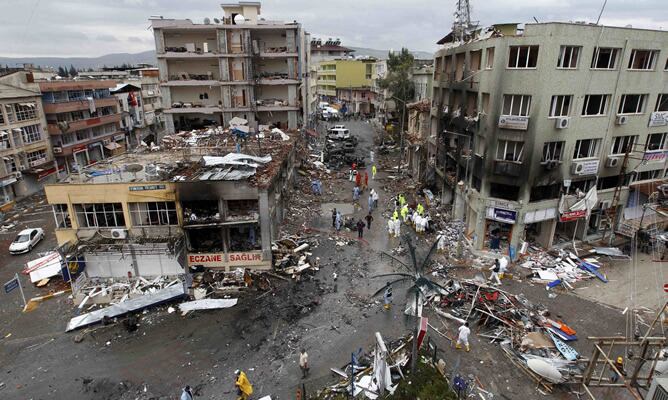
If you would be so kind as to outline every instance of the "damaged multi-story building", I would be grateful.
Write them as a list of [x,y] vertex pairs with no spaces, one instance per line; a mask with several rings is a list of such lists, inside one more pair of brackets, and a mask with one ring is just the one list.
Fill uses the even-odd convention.
[[161,151],[143,149],[104,160],[82,169],[81,173],[70,174],[66,180],[45,187],[48,204],[52,205],[56,226],[56,237],[60,246],[76,249],[70,257],[78,260],[86,278],[109,278],[170,276],[183,274],[189,268],[196,270],[207,268],[230,272],[237,269],[266,270],[272,267],[271,241],[277,239],[278,229],[283,218],[288,194],[294,182],[293,170],[297,133],[283,133],[270,135],[237,150],[230,131],[218,128],[167,136],[160,145]]
[[248,120],[251,131],[258,131],[260,125],[271,125],[284,129],[296,129],[303,119],[302,104],[307,88],[301,86],[303,74],[308,73],[305,54],[305,35],[299,23],[270,21],[260,17],[260,2],[240,2],[232,4],[221,4],[224,14],[221,18],[204,18],[203,23],[195,23],[188,19],[152,18],[151,23],[154,32],[164,108],[166,129],[168,133],[200,128],[207,126],[225,126],[234,116]]
[[[517,248],[524,240],[548,247],[558,241],[593,238],[616,227],[618,221],[634,217],[621,209],[638,206],[665,176],[668,124],[668,32],[575,23],[533,23],[522,26],[515,24],[495,25],[487,29],[477,29],[462,39],[451,33],[438,42],[443,46],[435,55],[429,155],[435,157],[436,171],[444,183],[445,200],[454,192],[455,214],[466,221],[466,231],[478,249],[490,247],[491,237],[501,238],[502,248]],[[596,186],[598,201],[590,212],[573,211],[567,206]]]

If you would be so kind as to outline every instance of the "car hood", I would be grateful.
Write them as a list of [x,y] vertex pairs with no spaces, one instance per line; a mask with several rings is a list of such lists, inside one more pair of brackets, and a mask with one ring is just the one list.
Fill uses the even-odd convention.
[[23,243],[12,242],[9,247],[9,249],[10,251],[15,250],[23,250],[27,248],[28,248],[29,242],[21,242]]

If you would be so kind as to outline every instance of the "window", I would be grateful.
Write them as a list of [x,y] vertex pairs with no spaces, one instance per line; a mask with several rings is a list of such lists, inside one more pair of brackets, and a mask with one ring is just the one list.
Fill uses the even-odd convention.
[[17,121],[24,121],[33,119],[37,118],[36,107],[36,103],[16,103],[15,105],[16,117]]
[[5,165],[7,172],[16,172],[17,170],[16,161],[13,155],[11,155],[3,157]]
[[371,79],[372,77],[372,65],[370,64],[366,64],[365,69],[365,79]]
[[583,139],[577,141],[575,147],[573,155],[573,159],[589,158],[598,157],[601,139]]
[[517,201],[519,198],[520,187],[518,186],[501,184],[497,183],[490,183],[490,197],[498,198],[503,199]]
[[510,46],[509,58],[508,63],[508,68],[536,68],[539,46]]
[[628,65],[628,69],[635,70],[654,70],[655,62],[658,57],[658,50],[647,50],[633,49],[630,57]]
[[618,110],[618,114],[640,114],[643,112],[646,95],[638,94],[628,94],[626,95],[622,95],[619,106]]
[[85,99],[84,92],[81,90],[70,90],[72,91],[68,91],[69,102],[70,101],[76,101],[83,100]]
[[22,128],[22,137],[24,144],[29,144],[38,141],[42,139],[40,125],[34,125],[26,126]]
[[482,93],[482,105],[481,103],[483,113],[487,113],[490,111],[491,111],[489,107],[490,101],[490,94],[488,93]]
[[566,142],[560,141],[558,142],[548,142],[544,143],[543,152],[541,162],[558,161],[562,160],[564,146]]
[[531,96],[529,95],[504,95],[504,102],[503,106],[502,115],[524,116],[528,116],[530,110]]
[[0,131],[0,150],[3,150],[8,149],[12,147],[11,144],[10,137],[8,133],[3,131]]
[[658,169],[656,170],[652,170],[640,172],[637,174],[633,180],[635,182],[649,180],[656,179],[660,177],[663,171],[662,169]]
[[63,145],[66,145],[75,142],[75,135],[71,133],[66,133],[68,134],[61,135],[61,140]]
[[555,95],[557,96],[552,96],[549,117],[564,117],[570,115],[570,107],[572,100],[572,95]]
[[83,111],[73,111],[71,114],[71,119],[72,121],[76,121],[81,120],[86,118],[86,117]]
[[592,69],[609,69],[611,70],[616,69],[616,61],[619,50],[618,48],[600,48],[598,47],[594,49],[592,61],[591,66]]
[[14,109],[12,105],[10,104],[5,104],[5,110],[7,115],[7,119],[8,123],[13,123],[15,122]]
[[89,137],[89,130],[87,129],[85,130],[80,130],[76,132],[76,140],[79,141],[87,140]]
[[492,69],[494,64],[494,60],[495,48],[491,47],[486,49],[486,64],[485,68],[488,69]]
[[524,143],[519,141],[499,140],[497,149],[496,160],[503,161],[522,162],[523,148]]
[[557,66],[558,68],[569,69],[576,69],[580,52],[580,46],[561,46]]
[[0,109],[0,124],[4,124],[5,121],[4,116],[4,115],[1,108]]
[[28,163],[28,165],[32,167],[43,163],[46,162],[46,151],[44,150],[40,150],[33,152],[29,152],[26,154],[26,158]]
[[655,108],[655,111],[660,112],[664,112],[668,111],[668,93],[663,93],[665,94],[660,94],[657,96],[657,100]]
[[175,203],[173,202],[144,202],[140,203],[129,203],[129,209],[133,225],[138,226],[167,225],[178,225],[178,222]]
[[261,250],[261,231],[257,224],[249,224],[247,225],[240,225],[228,228],[229,238],[229,244],[228,249],[233,252],[236,251],[244,252],[242,251]]
[[624,136],[614,137],[612,143],[611,148],[610,155],[617,155],[624,154],[628,151],[632,151],[634,145],[637,140],[638,136],[634,135],[630,135],[628,136]]
[[663,151],[666,147],[666,137],[668,133],[659,133],[649,134],[646,142],[645,151]]
[[607,110],[607,106],[609,95],[586,95],[584,100],[582,112],[582,116],[602,116],[606,114]]
[[121,203],[99,203],[97,204],[74,204],[75,213],[79,226],[83,228],[92,227],[125,227],[125,222]]
[[54,217],[56,224],[56,228],[71,228],[71,222],[67,204],[53,204],[52,206]]

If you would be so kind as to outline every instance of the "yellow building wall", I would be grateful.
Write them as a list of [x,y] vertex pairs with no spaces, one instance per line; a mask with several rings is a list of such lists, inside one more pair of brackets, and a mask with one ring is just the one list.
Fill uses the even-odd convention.
[[[366,62],[359,60],[336,60],[336,87],[340,89],[345,88],[349,88],[372,87],[372,78],[374,74],[375,64],[374,62]],[[366,64],[372,65],[369,74],[367,74]]]
[[[85,203],[121,203],[127,228],[133,228],[128,203],[145,202],[174,201],[176,205],[176,209],[178,220],[178,225],[182,227],[182,211],[179,203],[176,199],[176,185],[171,182],[143,182],[139,183],[127,183],[55,184],[48,185],[44,188],[48,204],[67,204],[72,228],[56,228],[56,237],[59,245],[69,242],[73,243],[77,241],[76,233],[79,228],[73,205]],[[150,190],[130,190],[136,188]],[[88,230],[94,228],[83,228]],[[160,186],[159,190],[156,186]]]

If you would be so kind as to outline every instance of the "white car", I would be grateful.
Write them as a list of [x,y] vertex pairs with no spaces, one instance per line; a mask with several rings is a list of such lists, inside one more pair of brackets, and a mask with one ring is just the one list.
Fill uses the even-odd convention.
[[30,228],[24,230],[20,232],[14,241],[10,244],[9,249],[10,254],[20,254],[29,252],[40,241],[44,238],[44,232],[42,228]]

